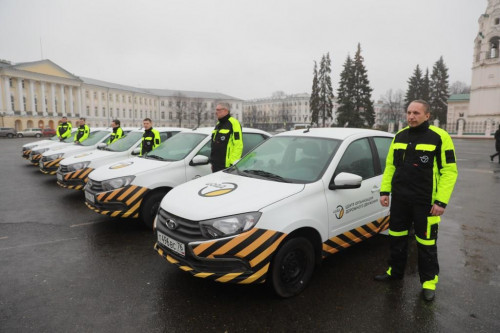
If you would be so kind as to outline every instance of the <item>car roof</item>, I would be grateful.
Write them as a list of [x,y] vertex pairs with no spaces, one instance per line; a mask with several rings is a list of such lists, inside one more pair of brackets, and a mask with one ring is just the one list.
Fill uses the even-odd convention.
[[[155,129],[159,131],[159,132],[178,131],[187,131],[189,130],[185,128],[175,127],[152,127]],[[131,128],[131,132],[144,132],[144,128],[142,127],[138,128]]]
[[382,131],[369,129],[353,128],[346,128],[332,127],[330,128],[315,128],[295,130],[285,132],[274,135],[277,136],[295,136],[312,137],[329,138],[341,140],[344,140],[351,136],[357,136],[361,135],[372,136],[380,136],[393,137],[394,135],[390,133]]
[[[262,134],[268,136],[272,136],[271,134],[262,130],[253,128],[242,127],[242,131],[243,133],[247,133]],[[188,132],[191,131],[191,132],[207,134],[211,134],[214,129],[214,127],[199,127],[201,128],[197,128],[190,130],[186,131]]]

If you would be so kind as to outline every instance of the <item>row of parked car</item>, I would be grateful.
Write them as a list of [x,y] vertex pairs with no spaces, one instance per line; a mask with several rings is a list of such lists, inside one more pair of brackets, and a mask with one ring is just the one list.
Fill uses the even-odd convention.
[[21,131],[17,131],[13,128],[5,127],[0,127],[0,137],[6,137],[11,138],[18,137],[22,138],[23,137],[35,137],[39,138],[43,136],[47,137],[56,135],[56,130],[51,128],[28,128]]
[[23,155],[43,173],[55,175],[58,184],[67,189],[84,191],[84,203],[95,212],[115,218],[137,218],[154,230],[156,238],[155,251],[169,262],[197,277],[242,284],[267,282],[280,297],[289,297],[300,293],[310,280],[315,266],[324,258],[385,230],[388,225],[388,209],[378,204],[380,184],[386,157],[393,136],[389,133],[371,130],[340,128],[322,128],[304,129],[280,133],[274,136],[257,129],[243,128],[244,155],[236,164],[225,170],[212,174],[209,162],[212,128],[187,129],[181,128],[157,128],[162,135],[162,144],[150,153],[139,156],[143,129],[124,128],[125,136],[112,144],[106,145],[111,128],[92,129],[88,139],[80,144],[73,144],[71,138],[61,142],[56,138],[23,145]]

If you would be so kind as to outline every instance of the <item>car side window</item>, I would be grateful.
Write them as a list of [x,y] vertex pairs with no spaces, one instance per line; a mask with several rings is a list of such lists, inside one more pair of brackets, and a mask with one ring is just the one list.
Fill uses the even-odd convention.
[[375,176],[375,173],[372,154],[368,139],[364,138],[355,141],[350,144],[343,155],[336,169],[335,176],[342,172],[346,172],[358,175],[365,179]]
[[376,147],[377,149],[379,159],[382,173],[383,173],[384,169],[385,171],[386,159],[392,140],[392,138],[386,137],[374,137],[373,139]]
[[243,133],[243,149],[242,156],[266,139],[263,135],[259,134],[249,133]]
[[202,155],[208,157],[210,157],[211,151],[211,140],[210,140],[198,151],[197,155]]

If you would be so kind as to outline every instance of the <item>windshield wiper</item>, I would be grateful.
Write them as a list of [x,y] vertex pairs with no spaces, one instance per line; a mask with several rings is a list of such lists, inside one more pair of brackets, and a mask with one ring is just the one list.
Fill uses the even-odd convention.
[[165,159],[157,155],[146,155],[145,158],[149,158],[159,160],[165,160]]
[[262,170],[245,170],[242,172],[246,173],[261,176],[261,177],[275,180],[288,183],[289,181],[282,177],[278,175]]

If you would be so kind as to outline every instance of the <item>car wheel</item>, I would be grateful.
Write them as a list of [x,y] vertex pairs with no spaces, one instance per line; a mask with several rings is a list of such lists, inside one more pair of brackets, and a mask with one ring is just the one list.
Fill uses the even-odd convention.
[[23,136],[23,134],[20,133],[16,135],[19,137],[20,138],[24,137]]
[[159,208],[161,201],[167,192],[161,191],[163,192],[156,192],[151,194],[146,197],[142,203],[140,210],[140,216],[142,221],[147,228],[153,229],[153,222]]
[[281,246],[273,259],[271,271],[271,285],[278,296],[285,298],[295,296],[304,290],[311,278],[314,270],[315,264],[314,247],[308,239],[301,237],[297,237],[289,240]]
[[40,138],[41,136],[41,134],[36,134],[35,136],[36,138]]
[[12,138],[15,136],[11,133],[8,133],[7,136],[8,138]]

